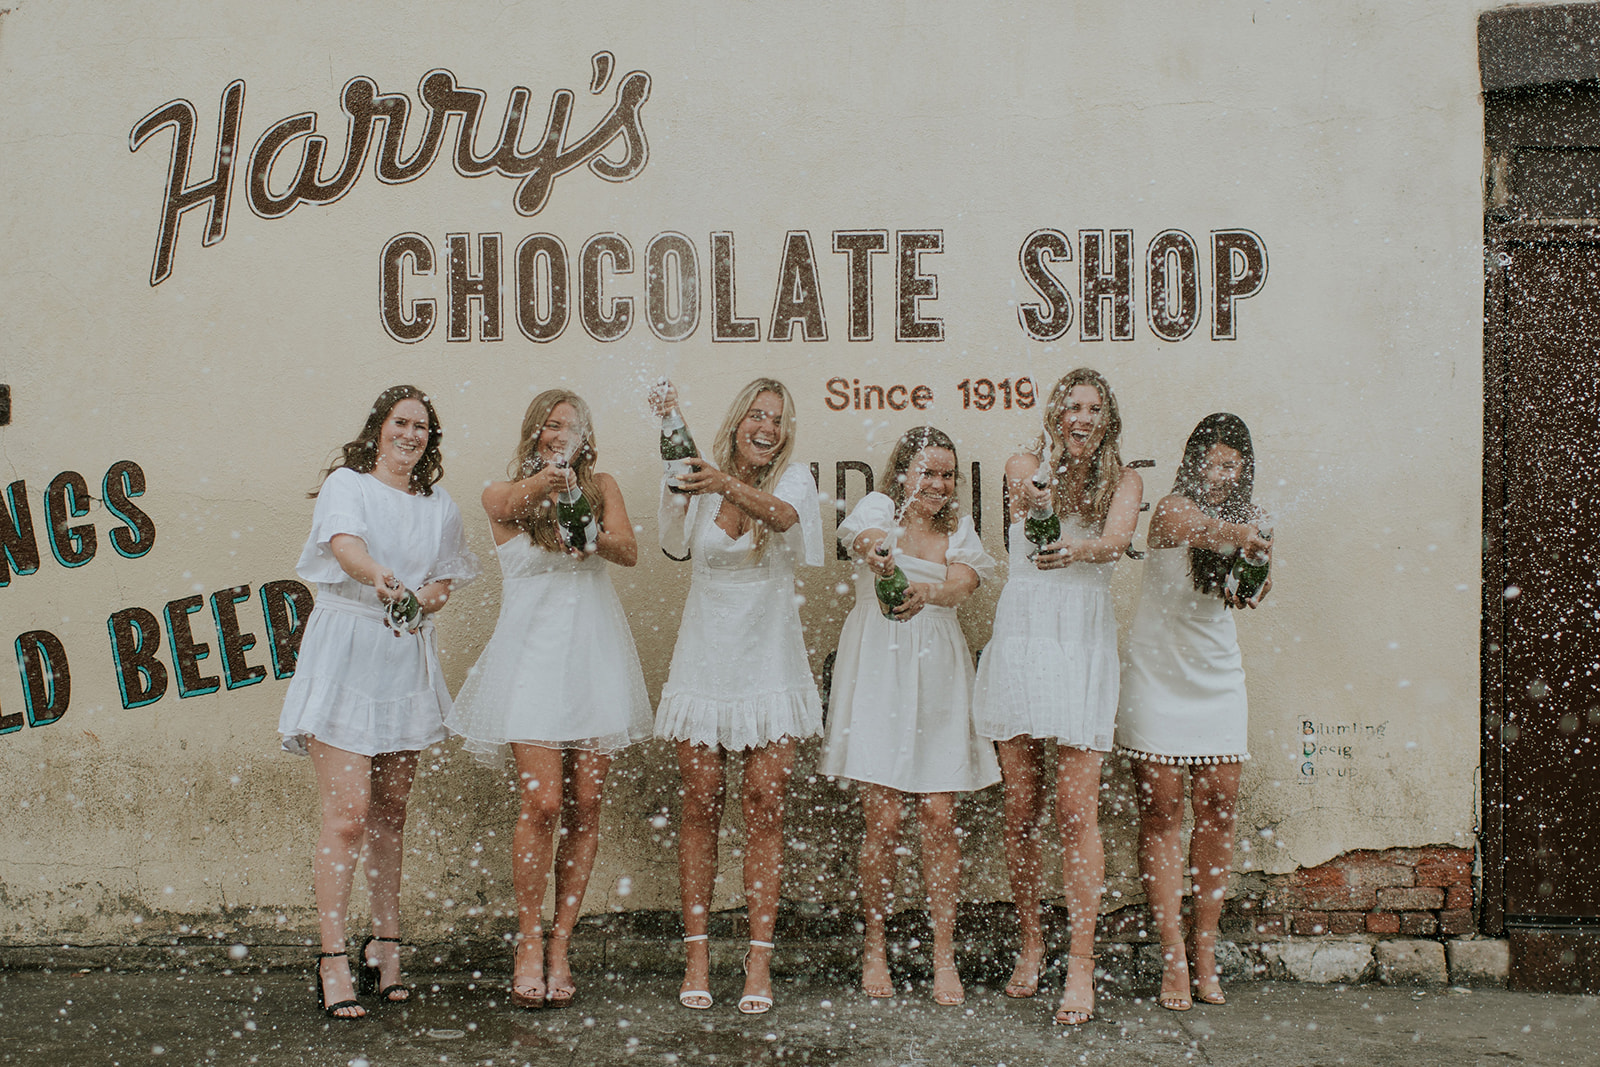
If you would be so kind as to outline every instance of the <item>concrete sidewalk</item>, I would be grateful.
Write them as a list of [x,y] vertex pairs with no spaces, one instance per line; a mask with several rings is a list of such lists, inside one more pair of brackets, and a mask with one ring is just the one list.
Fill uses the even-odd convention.
[[1265,982],[1231,984],[1228,1005],[1175,1014],[1124,992],[1101,992],[1098,1018],[1074,1031],[1051,1026],[1054,990],[1031,1000],[1009,1000],[996,989],[970,985],[962,1008],[936,1008],[918,986],[892,1000],[876,1001],[836,982],[779,981],[774,1011],[760,1018],[743,1017],[734,1008],[739,981],[720,974],[713,982],[717,1005],[704,1013],[679,1008],[673,975],[580,975],[580,997],[569,1009],[523,1012],[509,1007],[503,978],[435,977],[407,1007],[368,1006],[372,1014],[355,1024],[328,1020],[315,1009],[310,978],[287,974],[139,973],[15,971],[0,974],[0,1064],[109,1065],[257,1064],[266,1067],[437,1065],[787,1064],[1024,1067],[1047,1064],[1258,1064],[1264,1067],[1537,1065],[1559,1067],[1600,1064],[1600,999],[1459,988],[1426,991],[1371,985],[1345,987]]

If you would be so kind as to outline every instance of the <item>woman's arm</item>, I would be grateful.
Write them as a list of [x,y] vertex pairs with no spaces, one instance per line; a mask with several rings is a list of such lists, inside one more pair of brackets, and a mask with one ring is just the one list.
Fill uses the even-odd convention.
[[355,535],[342,533],[331,536],[328,547],[345,573],[362,584],[373,586],[380,600],[387,603],[396,599],[403,586],[395,580],[392,570],[379,564],[370,554],[364,539]]
[[482,505],[490,521],[496,545],[504,544],[522,532],[516,520],[533,518],[544,508],[553,507],[556,495],[568,486],[569,470],[548,465],[530,476],[521,480],[492,482],[484,489],[481,499]]
[[1226,555],[1240,549],[1249,554],[1270,553],[1271,543],[1260,536],[1258,529],[1250,524],[1229,522],[1206,514],[1195,502],[1180,494],[1170,494],[1157,504],[1150,524],[1148,542],[1152,549],[1188,546],[1203,548]]
[[1076,540],[1066,538],[1040,549],[1035,562],[1038,569],[1052,569],[1066,566],[1074,562],[1101,563],[1115,562],[1131,545],[1142,503],[1142,479],[1133,469],[1124,467],[1120,482],[1115,492],[1099,537]]
[[762,522],[776,532],[785,532],[799,522],[799,515],[794,506],[772,494],[764,492],[712,466],[710,462],[700,457],[692,457],[685,461],[691,468],[691,473],[679,479],[680,485],[691,494],[716,493],[754,519]]
[[945,578],[939,582],[912,582],[908,584],[905,598],[894,612],[895,618],[904,621],[914,617],[926,606],[957,607],[977,589],[981,580],[975,569],[963,563],[954,563],[947,566]]
[[595,479],[602,495],[604,516],[597,542],[596,552],[608,561],[623,567],[633,567],[637,561],[637,544],[634,530],[627,514],[622,494],[616,480],[609,474],[597,473]]

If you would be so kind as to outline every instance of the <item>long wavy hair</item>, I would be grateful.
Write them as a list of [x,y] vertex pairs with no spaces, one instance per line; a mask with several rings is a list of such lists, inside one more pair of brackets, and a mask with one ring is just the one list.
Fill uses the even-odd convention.
[[[1190,499],[1208,515],[1233,523],[1248,523],[1258,518],[1251,501],[1255,466],[1252,439],[1246,424],[1237,415],[1221,412],[1204,417],[1189,435],[1177,473],[1172,492]],[[1218,443],[1238,451],[1242,461],[1240,477],[1221,504],[1213,506],[1206,499],[1204,469],[1208,452]],[[1191,575],[1197,590],[1208,595],[1220,593],[1235,554],[1226,555],[1192,545],[1189,550]]]
[[[1070,371],[1052,387],[1044,412],[1044,428],[1029,450],[1044,463],[1048,462],[1052,477],[1052,498],[1056,512],[1061,515],[1079,514],[1096,533],[1102,529],[1114,495],[1122,479],[1123,463],[1120,453],[1121,418],[1116,398],[1105,378],[1093,369],[1082,367]],[[1066,442],[1061,430],[1061,418],[1073,387],[1085,384],[1095,389],[1101,398],[1105,430],[1100,444],[1090,460],[1090,469],[1081,495],[1071,500],[1062,477],[1067,461]]]
[[[779,421],[782,441],[772,460],[754,472],[750,485],[763,492],[772,493],[788,466],[795,447],[796,427],[792,397],[784,385],[775,379],[763,377],[752,381],[741,391],[730,406],[715,437],[712,450],[713,461],[720,470],[732,474],[736,431],[761,393],[770,392],[778,396],[783,405]],[[770,531],[766,523],[751,516],[752,538],[751,559],[759,558],[764,551]]]
[[[530,477],[546,466],[547,462],[537,449],[546,423],[556,407],[564,403],[571,406],[581,429],[581,442],[569,461],[570,469],[575,473],[578,485],[588,500],[597,523],[603,523],[604,500],[597,483],[595,471],[597,452],[590,409],[583,399],[569,389],[551,389],[540,393],[530,402],[521,425],[519,442],[507,469],[508,479],[515,481]],[[551,551],[564,551],[565,547],[557,522],[556,510],[551,500],[545,499],[534,515],[516,518],[514,524],[525,530],[537,545]]]
[[362,473],[371,473],[377,465],[379,440],[383,426],[398,403],[408,399],[420,401],[427,413],[429,428],[428,440],[422,456],[410,472],[409,485],[411,493],[431,496],[432,488],[444,475],[440,447],[443,432],[436,412],[428,395],[414,385],[395,385],[384,390],[373,403],[363,427],[355,439],[341,446],[340,455],[322,474],[318,489],[307,494],[314,499],[320,491],[320,485],[333,471],[342,467]]
[[[954,442],[942,430],[924,425],[907,430],[896,442],[879,481],[878,491],[888,496],[894,503],[897,517],[905,504],[908,493],[907,484],[911,477],[911,467],[919,453],[926,448],[937,448],[949,450],[955,460],[956,477],[955,484],[958,489],[961,480],[959,459]],[[930,519],[930,525],[938,532],[949,534],[956,530],[960,517],[960,507],[957,493],[953,493],[942,508]]]

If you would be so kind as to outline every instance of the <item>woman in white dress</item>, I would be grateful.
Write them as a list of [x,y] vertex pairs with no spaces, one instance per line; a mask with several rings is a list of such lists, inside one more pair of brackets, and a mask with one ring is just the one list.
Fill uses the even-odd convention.
[[459,510],[437,482],[442,476],[439,443],[442,431],[429,397],[413,386],[394,386],[379,395],[357,439],[345,445],[317,493],[311,529],[296,574],[318,588],[278,725],[286,751],[311,756],[317,774],[322,822],[313,862],[322,950],[318,958],[318,1002],[330,1016],[357,1019],[366,1011],[354,998],[349,968],[328,962],[346,956],[346,917],[354,871],[364,843],[373,932],[360,953],[363,993],[376,989],[383,1001],[404,1002],[411,993],[400,981],[398,912],[404,821],[419,750],[445,739],[443,716],[451,704],[437,658],[432,619],[451,594],[478,574],[478,561],[466,547]]
[[[993,635],[981,659],[973,694],[977,733],[996,741],[1004,783],[1005,853],[1021,936],[1019,954],[1005,994],[1031,998],[1037,991],[1045,949],[1040,913],[1043,874],[1038,836],[1047,814],[1049,741],[1055,745],[1055,816],[1063,853],[1063,890],[1071,924],[1066,979],[1055,1022],[1071,1026],[1088,1021],[1094,1013],[1094,935],[1104,881],[1104,853],[1097,818],[1102,759],[1112,745],[1118,686],[1115,621],[1109,588],[1113,564],[1130,546],[1142,500],[1142,480],[1121,462],[1119,443],[1122,424],[1114,394],[1100,373],[1083,367],[1069,372],[1053,387],[1044,412],[1044,430],[1031,451],[1012,456],[1006,467],[1011,505],[1009,544],[1013,563],[997,608]],[[1062,536],[1028,556],[1023,519],[1035,507],[1050,507],[1060,519]],[[1037,489],[1034,478],[1042,463],[1048,463],[1049,486]]]
[[[602,790],[615,752],[650,735],[652,715],[634,641],[606,564],[630,567],[636,563],[636,541],[616,479],[595,469],[597,455],[590,409],[576,393],[558,389],[539,393],[528,407],[506,481],[490,483],[482,496],[503,573],[502,605],[495,631],[459,693],[445,725],[466,739],[465,747],[491,766],[503,766],[508,745],[517,773],[520,811],[512,842],[519,931],[514,955],[511,999],[519,1008],[566,1007],[576,994],[567,952],[597,852]],[[589,500],[597,530],[593,546],[570,547],[557,524],[557,497],[575,487]],[[556,905],[552,930],[546,937],[541,916],[554,850]]]
[[[953,948],[961,858],[955,815],[957,794],[984,788],[1000,780],[992,745],[976,736],[970,715],[973,660],[955,612],[995,567],[957,501],[958,459],[950,437],[926,425],[908,431],[896,442],[876,491],[865,496],[839,526],[838,539],[855,561],[855,603],[842,628],[830,696],[830,715],[821,768],[824,774],[859,781],[866,828],[859,867],[865,924],[862,988],[869,996],[888,997],[894,993],[887,957],[885,924],[891,905],[906,794],[917,796],[923,865],[934,935],[933,1001],[950,1007],[965,1002]],[[903,600],[886,617],[875,592],[875,579],[892,575],[898,566],[909,581]],[[891,550],[890,532],[900,530]]]
[[[1172,492],[1156,505],[1148,530],[1149,559],[1133,628],[1125,651],[1116,737],[1118,750],[1132,757],[1140,812],[1139,855],[1141,875],[1162,946],[1164,969],[1158,1003],[1176,1012],[1192,1008],[1191,981],[1202,1002],[1223,1004],[1215,953],[1223,897],[1231,868],[1237,797],[1242,761],[1248,758],[1247,703],[1241,657],[1230,608],[1255,608],[1270,588],[1270,576],[1253,600],[1239,601],[1224,585],[1235,555],[1270,553],[1271,542],[1261,536],[1262,517],[1251,501],[1255,463],[1249,430],[1237,416],[1220,412],[1203,418],[1188,438]],[[1189,771],[1194,819],[1188,866],[1194,877],[1193,935],[1185,949],[1180,906],[1185,882],[1181,836],[1185,768]]]
[[[744,751],[742,806],[747,836],[744,875],[750,939],[739,1011],[759,1015],[773,1006],[770,967],[782,869],[782,814],[796,739],[821,733],[821,705],[807,657],[795,590],[795,564],[821,565],[823,547],[819,497],[808,471],[789,462],[796,442],[792,397],[780,382],[762,377],[745,386],[730,408],[714,441],[712,462],[698,456],[687,461],[690,471],[675,478],[680,492],[671,492],[664,476],[659,518],[662,547],[672,558],[693,558],[692,580],[669,673],[657,711],[655,734],[677,742],[683,796],[679,833],[680,878],[687,959],[679,1002],[697,1010],[711,1007],[707,925],[717,867],[718,831],[723,812],[725,752]],[[669,384],[655,399],[660,415],[676,407],[676,393]]]

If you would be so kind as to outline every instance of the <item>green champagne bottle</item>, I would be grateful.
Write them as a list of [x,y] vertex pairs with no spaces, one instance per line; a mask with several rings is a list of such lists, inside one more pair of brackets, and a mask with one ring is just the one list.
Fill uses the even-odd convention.
[[660,452],[665,468],[668,490],[677,493],[684,492],[677,481],[681,476],[689,473],[691,469],[685,460],[700,455],[679,411],[675,407],[662,418]]
[[[1045,546],[1059,540],[1061,536],[1061,522],[1048,497],[1044,504],[1030,509],[1024,521],[1024,537],[1035,546],[1034,554]],[[1042,461],[1032,478],[1033,487],[1042,491],[1049,489],[1049,471]]]
[[402,632],[415,632],[420,623],[422,613],[420,602],[414,593],[407,589],[405,597],[388,603],[385,609],[385,615],[389,625],[397,636]]
[[[1269,574],[1270,558],[1266,552],[1252,557],[1241,551],[1236,557],[1225,583],[1227,590],[1240,600],[1247,601],[1257,597]],[[1263,540],[1271,541],[1274,529],[1269,525],[1262,525],[1258,529]]]
[[[885,617],[895,619],[893,612],[904,601],[909,585],[909,580],[902,568],[896,565],[891,575],[877,577],[875,584],[875,590],[880,609]],[[873,550],[885,557],[892,557],[896,536],[895,532],[891,531],[890,535]]]
[[557,521],[565,544],[571,549],[592,552],[597,548],[598,528],[591,505],[579,486],[574,485],[571,489],[562,491],[558,496],[557,509]]

